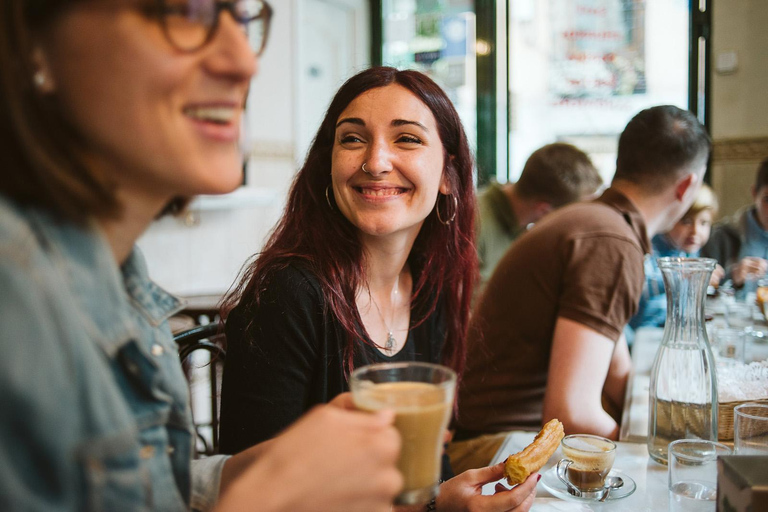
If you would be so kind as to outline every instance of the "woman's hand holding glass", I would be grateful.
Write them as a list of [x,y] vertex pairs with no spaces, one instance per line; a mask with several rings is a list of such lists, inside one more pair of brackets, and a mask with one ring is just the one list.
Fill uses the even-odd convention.
[[260,450],[257,458],[226,491],[216,510],[220,512],[227,510],[284,510],[289,511],[341,510],[353,512],[389,512],[394,498],[402,487],[403,479],[395,465],[400,452],[400,437],[393,426],[394,411],[382,411],[372,414],[349,410],[351,402],[345,393],[330,406],[321,406],[314,408],[280,436],[254,448]]
[[[523,483],[510,489],[499,483],[495,486],[495,494],[491,496],[482,496],[482,489],[484,485],[504,478],[504,462],[493,466],[467,471],[441,484],[439,494],[436,500],[436,509],[441,512],[483,511],[492,512],[505,512],[509,511],[524,512],[531,508],[536,492],[536,485],[540,476],[535,472]],[[351,410],[355,409],[350,393],[342,393],[329,403],[334,406]],[[423,512],[424,506],[406,507],[395,507],[396,512]]]

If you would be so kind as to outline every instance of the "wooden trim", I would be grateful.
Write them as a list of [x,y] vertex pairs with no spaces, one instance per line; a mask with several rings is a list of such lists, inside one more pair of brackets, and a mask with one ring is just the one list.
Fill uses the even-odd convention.
[[768,156],[768,137],[755,137],[753,138],[723,139],[714,141],[712,158],[714,162],[735,161],[761,161]]

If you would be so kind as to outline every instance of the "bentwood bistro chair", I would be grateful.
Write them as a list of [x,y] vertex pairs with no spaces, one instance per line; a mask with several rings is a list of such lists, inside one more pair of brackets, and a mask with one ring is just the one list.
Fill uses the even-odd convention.
[[193,327],[175,334],[174,338],[179,348],[179,357],[189,384],[193,419],[197,437],[196,448],[198,457],[217,454],[219,449],[219,420],[221,389],[221,382],[226,351],[226,340],[223,323],[218,320],[210,323]]

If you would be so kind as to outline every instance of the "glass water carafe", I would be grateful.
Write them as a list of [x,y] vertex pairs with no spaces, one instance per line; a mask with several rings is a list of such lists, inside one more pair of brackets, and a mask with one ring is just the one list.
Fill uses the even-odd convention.
[[662,341],[653,364],[650,381],[650,400],[648,446],[649,455],[656,461],[666,465],[668,444],[676,439],[695,438],[716,441],[718,432],[717,421],[718,410],[716,375],[713,358],[704,324],[704,303],[711,274],[716,264],[715,259],[665,257],[657,260],[664,279],[667,301],[667,316]]

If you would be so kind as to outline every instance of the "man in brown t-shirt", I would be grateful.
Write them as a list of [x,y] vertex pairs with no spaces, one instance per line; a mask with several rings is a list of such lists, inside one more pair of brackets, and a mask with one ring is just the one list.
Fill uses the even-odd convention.
[[517,241],[501,260],[475,310],[470,327],[466,370],[459,391],[456,441],[449,450],[455,470],[477,465],[477,461],[461,464],[468,451],[489,454],[504,438],[498,435],[486,437],[491,446],[480,449],[476,437],[519,429],[538,430],[544,422],[556,417],[564,424],[566,433],[590,433],[616,439],[620,426],[606,409],[620,411],[631,360],[621,331],[634,313],[643,287],[643,257],[650,249],[648,238],[671,227],[688,209],[702,181],[711,144],[703,127],[691,113],[668,105],[642,111],[631,120],[620,137],[616,172],[611,186],[598,200],[567,206],[548,216]]

